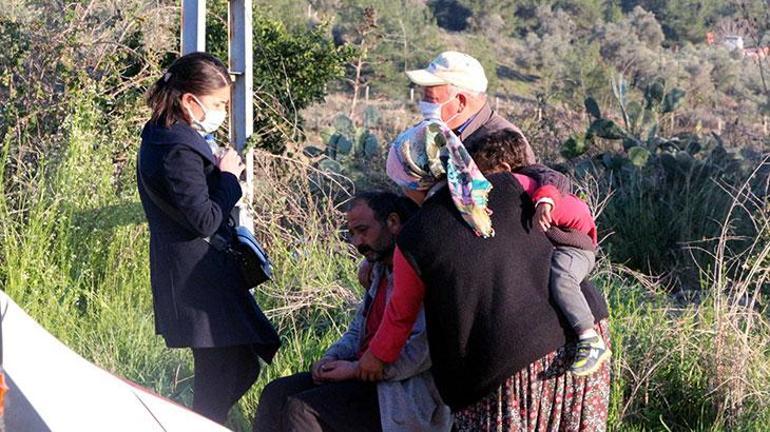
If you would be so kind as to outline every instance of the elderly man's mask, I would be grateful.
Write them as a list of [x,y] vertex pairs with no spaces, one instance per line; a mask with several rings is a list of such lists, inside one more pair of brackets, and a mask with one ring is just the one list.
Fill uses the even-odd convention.
[[442,118],[442,112],[443,106],[453,101],[457,94],[456,92],[445,101],[440,103],[422,101],[418,104],[422,115],[425,120],[439,120],[445,123],[449,123],[462,112],[457,112],[446,120]]

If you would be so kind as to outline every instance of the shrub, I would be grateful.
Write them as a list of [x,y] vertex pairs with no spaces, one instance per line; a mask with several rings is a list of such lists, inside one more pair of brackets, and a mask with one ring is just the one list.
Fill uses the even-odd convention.
[[[344,71],[343,66],[353,52],[348,46],[335,47],[328,33],[328,26],[321,25],[314,28],[289,30],[282,22],[262,16],[256,11],[253,21],[253,43],[254,105],[254,134],[251,140],[259,147],[278,153],[285,152],[287,143],[303,141],[303,120],[299,114],[302,109],[315,102],[322,100],[326,93],[326,86],[331,80],[342,77]],[[228,36],[226,3],[216,2],[209,9],[207,40],[208,50],[222,59],[228,58],[227,40]]]

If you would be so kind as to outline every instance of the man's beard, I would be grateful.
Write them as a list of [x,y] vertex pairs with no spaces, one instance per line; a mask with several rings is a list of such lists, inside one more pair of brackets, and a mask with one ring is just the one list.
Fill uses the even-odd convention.
[[357,248],[358,252],[366,258],[370,262],[379,262],[388,257],[392,255],[395,248],[395,242],[390,242],[388,245],[381,249],[380,248],[376,249],[370,247],[366,245],[362,245]]

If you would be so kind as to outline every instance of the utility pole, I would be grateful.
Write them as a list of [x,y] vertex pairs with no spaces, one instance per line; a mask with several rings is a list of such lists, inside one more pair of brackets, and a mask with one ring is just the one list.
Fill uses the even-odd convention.
[[235,215],[239,225],[248,227],[253,233],[253,222],[248,207],[253,201],[254,163],[253,150],[243,153],[247,141],[253,132],[253,73],[252,0],[230,0],[228,12],[229,16],[229,68],[235,79],[231,95],[230,124],[230,142],[243,157],[246,167],[246,177],[245,188],[242,200],[235,209]]
[[206,9],[205,0],[182,0],[182,23],[181,46],[181,54],[183,55],[194,52],[201,52],[205,51],[205,21]]
[[[252,28],[253,18],[252,0],[229,0],[228,11],[228,63],[230,74],[234,81],[231,92],[231,102],[229,111],[230,143],[243,157],[246,167],[246,178],[243,197],[233,211],[233,215],[238,224],[246,227],[253,231],[253,221],[247,208],[253,199],[253,175],[254,167],[253,150],[243,153],[245,145],[253,132],[253,46]],[[205,0],[182,0],[182,24],[181,47],[182,55],[194,52],[205,51],[206,7]]]

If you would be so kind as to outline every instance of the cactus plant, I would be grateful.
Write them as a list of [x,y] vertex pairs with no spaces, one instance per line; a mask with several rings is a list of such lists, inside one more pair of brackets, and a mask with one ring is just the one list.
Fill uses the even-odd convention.
[[[644,107],[637,99],[632,101],[627,81],[621,76],[612,79],[611,84],[613,94],[622,114],[623,126],[605,117],[595,98],[589,96],[585,98],[584,103],[586,110],[592,119],[582,142],[579,136],[574,135],[568,138],[561,147],[561,154],[569,160],[580,156],[588,151],[588,146],[598,138],[609,140],[622,140],[623,153],[616,155],[605,153],[602,157],[602,164],[609,169],[618,169],[628,165],[643,169],[660,152],[670,152],[674,155],[682,151],[690,155],[699,152],[701,147],[698,137],[660,137],[660,125],[658,120],[661,115],[673,113],[684,101],[685,91],[675,87],[667,92],[665,79],[659,78],[648,84],[644,91]],[[683,164],[685,156],[679,156],[680,160],[679,164]]]
[[339,174],[343,172],[343,168],[341,164],[335,160],[329,159],[324,159],[319,162],[318,167],[324,171],[331,172]]
[[561,155],[567,159],[575,158],[583,154],[588,150],[588,146],[586,142],[584,137],[579,135],[573,135],[565,141],[560,150]]
[[[317,158],[325,154],[326,158],[317,161],[319,168],[326,171],[337,173],[343,172],[352,165],[371,160],[380,154],[380,146],[378,137],[367,127],[357,128],[349,117],[344,114],[339,114],[333,118],[331,126],[322,130],[321,135],[322,139],[326,145],[325,151],[312,145],[306,146],[303,152],[307,157]],[[373,107],[368,107],[364,113],[364,124],[373,126],[380,122],[380,113]]]
[[363,113],[363,126],[367,129],[371,129],[375,128],[379,125],[381,118],[380,111],[376,107],[372,106],[367,106]]
[[685,91],[678,88],[674,88],[664,96],[663,102],[661,108],[661,113],[671,113],[680,106],[683,100],[684,94],[685,96]]
[[341,134],[349,137],[353,135],[355,130],[355,126],[351,118],[344,114],[338,114],[333,121],[333,126],[336,131]]
[[584,103],[586,110],[590,115],[596,119],[602,118],[601,111],[596,100],[590,96],[585,98]]
[[651,154],[649,150],[643,147],[639,146],[635,146],[630,148],[627,152],[629,160],[633,165],[639,168],[644,167],[647,163],[649,159]]
[[663,116],[673,117],[674,113],[684,102],[685,92],[677,88],[667,89],[663,79],[652,81],[634,101],[632,94],[627,94],[621,80],[613,81],[613,93],[624,114],[622,126],[605,116],[593,97],[586,97],[584,104],[592,119],[585,134],[572,135],[562,144],[561,153],[566,159],[575,159],[585,154],[589,146],[599,139],[622,141],[623,150],[616,150],[617,145],[593,158],[582,158],[574,163],[574,173],[578,176],[604,171],[620,181],[635,181],[652,172],[655,179],[662,175],[661,188],[669,187],[673,182],[678,182],[696,175],[701,177],[729,175],[747,170],[746,158],[738,152],[725,149],[724,143],[719,134],[701,135],[699,130],[690,133],[666,134],[659,120]]
[[660,104],[663,99],[664,95],[665,87],[665,80],[661,78],[655,80],[651,83],[647,85],[644,96],[646,103],[646,110],[652,110],[656,106]]
[[624,130],[613,121],[605,118],[600,118],[593,121],[586,134],[589,137],[597,136],[601,138],[612,140],[616,140],[626,138],[627,134]]
[[303,150],[303,154],[307,157],[311,158],[315,158],[324,154],[324,150],[312,145],[307,145]]
[[353,144],[351,139],[344,135],[338,132],[333,135],[330,141],[330,146],[334,147],[335,153],[332,158],[337,159],[340,157],[350,155],[353,148]]
[[367,159],[371,159],[379,153],[379,141],[376,135],[368,130],[364,130],[361,134],[358,141],[358,149],[357,154]]

